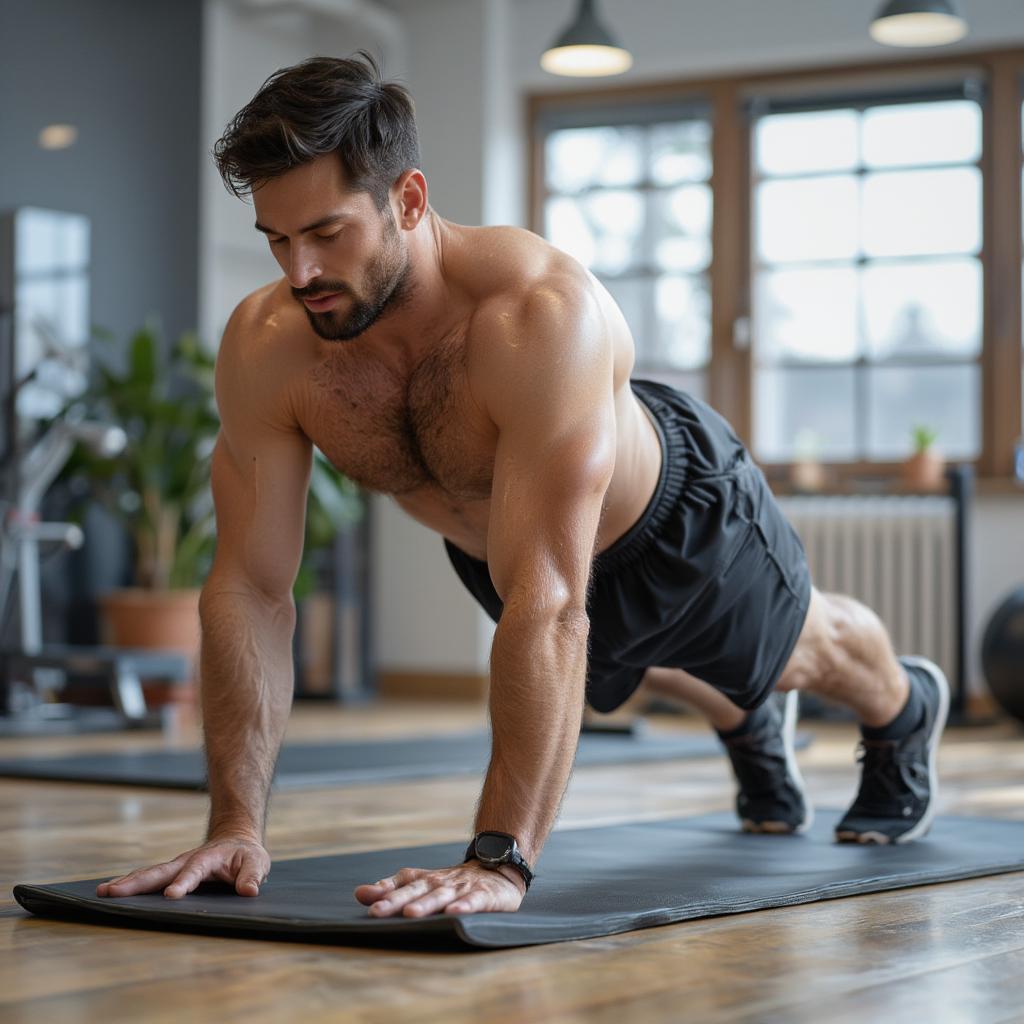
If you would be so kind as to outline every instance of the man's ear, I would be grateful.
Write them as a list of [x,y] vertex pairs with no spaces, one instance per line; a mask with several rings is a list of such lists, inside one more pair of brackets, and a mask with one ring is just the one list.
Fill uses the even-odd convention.
[[393,187],[392,192],[397,198],[398,206],[398,226],[404,230],[413,230],[426,214],[428,207],[428,192],[426,179],[419,169],[410,169],[402,174]]

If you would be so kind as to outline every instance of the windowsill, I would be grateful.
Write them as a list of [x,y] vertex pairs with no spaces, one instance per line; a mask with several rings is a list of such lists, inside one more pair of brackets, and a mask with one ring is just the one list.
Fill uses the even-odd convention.
[[[810,496],[816,494],[849,495],[923,495],[948,493],[944,486],[933,490],[926,490],[908,485],[897,477],[833,480],[816,490],[800,489],[783,476],[766,471],[768,482],[774,494],[778,496]],[[1024,499],[1024,485],[1011,478],[988,477],[974,479],[974,493],[980,496],[1009,496]]]

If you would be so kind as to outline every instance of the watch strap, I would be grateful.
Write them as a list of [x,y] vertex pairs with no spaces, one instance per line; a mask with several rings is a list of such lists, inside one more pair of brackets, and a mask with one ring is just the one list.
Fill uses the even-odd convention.
[[510,858],[495,864],[486,863],[477,857],[476,848],[477,837],[475,835],[467,847],[464,863],[476,858],[481,866],[489,870],[494,870],[499,866],[506,864],[514,868],[523,877],[527,892],[535,876],[529,865],[516,846],[514,837],[509,836],[513,843],[512,853]]

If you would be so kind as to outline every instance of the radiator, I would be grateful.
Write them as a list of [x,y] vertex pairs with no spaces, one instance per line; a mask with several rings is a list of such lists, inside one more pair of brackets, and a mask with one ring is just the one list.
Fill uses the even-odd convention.
[[819,590],[850,595],[873,609],[887,627],[897,653],[923,655],[938,664],[955,686],[959,676],[959,568],[956,499],[948,496],[804,496],[779,498],[779,504],[804,543],[814,583]]

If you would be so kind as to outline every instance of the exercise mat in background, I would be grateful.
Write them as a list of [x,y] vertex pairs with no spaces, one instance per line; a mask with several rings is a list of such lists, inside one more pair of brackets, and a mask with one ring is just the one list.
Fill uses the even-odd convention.
[[[445,736],[421,736],[392,739],[285,744],[280,753],[275,778],[276,789],[434,778],[439,776],[484,773],[490,756],[490,735],[483,731]],[[24,758],[0,760],[0,776],[20,778],[205,790],[205,767],[202,751],[155,751],[97,752],[49,758]],[[595,766],[720,756],[722,747],[712,733],[653,734],[643,729],[637,734],[582,734],[576,760],[576,766]],[[806,737],[798,737],[798,747],[809,742]]]

